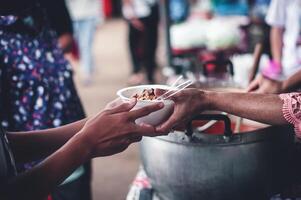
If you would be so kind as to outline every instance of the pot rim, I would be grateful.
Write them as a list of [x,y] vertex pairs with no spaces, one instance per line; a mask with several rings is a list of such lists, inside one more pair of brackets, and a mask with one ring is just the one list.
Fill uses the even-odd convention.
[[188,146],[230,146],[236,145],[249,144],[258,142],[263,141],[267,141],[270,139],[277,137],[290,138],[294,142],[294,131],[291,125],[282,125],[278,126],[270,126],[252,131],[243,132],[234,134],[229,137],[222,135],[202,134],[202,138],[207,141],[191,141],[183,140],[183,141],[171,139],[171,136],[163,136],[148,138],[149,139],[159,140],[163,142],[166,142],[174,144],[178,144]]

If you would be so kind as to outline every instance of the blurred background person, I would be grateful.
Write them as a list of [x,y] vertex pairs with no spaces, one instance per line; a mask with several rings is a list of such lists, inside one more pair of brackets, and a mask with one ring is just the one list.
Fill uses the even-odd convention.
[[298,40],[300,36],[300,13],[301,0],[272,0],[270,4],[268,12],[266,17],[266,21],[271,27],[270,36],[271,50],[272,58],[267,66],[263,69],[262,73],[263,75],[272,79],[282,79],[287,78],[294,73],[300,69],[301,54],[300,47],[298,44]]
[[51,27],[56,33],[58,37],[58,41],[61,49],[62,49],[64,53],[68,53],[72,50],[73,46],[73,30],[72,21],[69,13],[67,9],[65,1],[61,1],[57,3],[49,3],[49,0],[44,2],[46,2],[45,10],[47,14],[49,19],[49,23]]
[[[1,83],[1,115],[0,117],[1,123],[8,131],[18,131],[22,130],[29,131],[56,127],[79,120],[85,117],[85,114],[76,90],[73,80],[73,73],[69,64],[64,58],[63,52],[58,42],[58,35],[62,35],[70,32],[70,19],[63,1],[59,1],[55,4],[51,1],[41,1],[40,3],[36,2],[28,2],[21,5],[15,3],[7,4],[7,7],[0,9],[0,37],[1,73],[3,77]],[[58,188],[53,192],[52,196],[54,200],[63,200],[90,199],[90,167],[88,163],[86,167],[81,166]],[[40,161],[18,165],[19,171],[29,170]]]
[[92,83],[92,75],[95,68],[94,64],[93,51],[93,43],[96,30],[98,25],[102,22],[103,18],[101,10],[102,10],[102,5],[100,0],[66,0],[67,6],[70,13],[73,24],[74,36],[79,49],[80,59],[80,66],[83,77],[83,82],[86,86]]
[[[155,71],[157,66],[156,59],[156,52],[158,40],[159,11],[159,2],[156,0],[123,0],[123,15],[128,23],[128,34],[129,48],[130,56],[132,64],[132,74],[128,82],[130,85],[134,85],[144,83],[155,83]],[[142,70],[145,69],[146,77],[146,81]]]

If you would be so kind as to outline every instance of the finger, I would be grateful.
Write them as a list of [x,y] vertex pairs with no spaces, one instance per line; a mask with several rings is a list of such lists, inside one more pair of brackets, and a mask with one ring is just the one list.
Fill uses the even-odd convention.
[[119,98],[117,98],[110,102],[106,105],[105,109],[111,109],[116,107],[122,104],[123,103],[121,99],[122,98],[117,97]]
[[251,92],[254,91],[259,88],[259,82],[257,80],[253,80],[255,81],[252,81],[249,85],[247,89],[247,92]]
[[131,120],[135,120],[136,119],[150,114],[151,113],[161,109],[165,106],[164,105],[161,101],[160,103],[155,103],[151,105],[140,108],[129,112],[129,117]]
[[140,125],[135,125],[134,130],[132,130],[136,133],[135,134],[142,136],[154,136],[155,134],[155,127],[151,125],[147,124],[138,124]]
[[156,132],[163,133],[169,132],[178,122],[179,120],[175,115],[174,113],[168,120],[161,125],[157,127],[156,128]]
[[256,90],[256,93],[262,93],[260,94],[267,93],[268,93],[269,89],[269,87],[265,84],[263,85]]
[[109,109],[109,111],[112,115],[113,114],[124,112],[130,111],[136,104],[137,102],[136,98],[132,98],[129,102],[125,103],[123,103],[113,108]]
[[130,134],[132,135],[124,136],[123,137],[119,139],[119,143],[123,146],[128,146],[133,143],[135,143],[141,141],[142,137],[142,135],[140,134],[136,135],[138,134]]
[[124,151],[128,148],[131,143],[123,143],[121,144],[116,147],[115,148],[113,154],[115,154],[120,153]]
[[186,119],[185,121],[180,123],[173,127],[174,130],[180,131],[184,131],[185,130],[188,123],[188,122]]

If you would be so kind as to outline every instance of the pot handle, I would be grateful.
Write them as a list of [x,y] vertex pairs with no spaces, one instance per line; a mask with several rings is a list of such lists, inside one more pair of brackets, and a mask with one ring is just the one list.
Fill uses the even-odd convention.
[[190,136],[194,133],[193,132],[192,122],[198,120],[212,120],[223,121],[224,123],[224,135],[228,137],[232,136],[233,133],[231,127],[231,121],[227,115],[221,114],[201,114],[194,117],[193,118],[188,124],[186,128],[187,132],[185,133],[189,136]]

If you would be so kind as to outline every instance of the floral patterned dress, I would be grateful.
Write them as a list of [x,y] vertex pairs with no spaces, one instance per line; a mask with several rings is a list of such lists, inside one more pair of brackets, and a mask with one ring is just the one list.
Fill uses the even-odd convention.
[[[21,17],[11,16],[4,16],[0,17],[0,118],[1,124],[6,130],[13,131],[24,131],[57,127],[72,122],[76,121],[85,117],[82,105],[76,91],[72,77],[73,73],[70,65],[65,59],[61,50],[58,46],[56,34],[45,25],[45,21],[42,16],[34,18],[30,15],[26,15]],[[32,164],[27,164],[24,168],[30,168]]]

